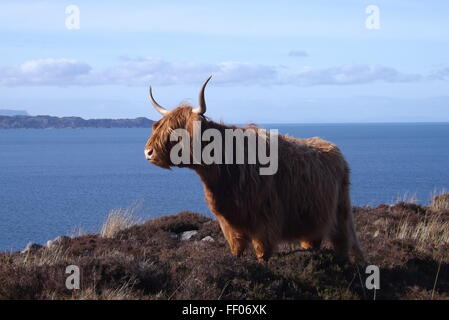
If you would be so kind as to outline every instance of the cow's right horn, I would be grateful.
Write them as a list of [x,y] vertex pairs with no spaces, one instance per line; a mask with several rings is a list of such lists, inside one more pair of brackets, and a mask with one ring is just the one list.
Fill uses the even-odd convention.
[[164,108],[156,102],[154,98],[153,97],[152,92],[152,88],[150,85],[149,90],[149,97],[151,102],[153,106],[158,112],[164,116],[165,115],[169,113],[171,111]]

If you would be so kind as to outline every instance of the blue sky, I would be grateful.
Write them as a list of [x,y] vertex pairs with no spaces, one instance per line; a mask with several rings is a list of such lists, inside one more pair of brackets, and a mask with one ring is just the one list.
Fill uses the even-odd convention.
[[[89,118],[108,117],[112,118],[146,116],[155,119],[159,117],[147,101],[147,88],[151,83],[159,103],[171,108],[189,98],[194,105],[200,84],[209,74],[214,76],[207,89],[208,115],[214,119],[230,122],[396,122],[449,121],[449,21],[447,17],[449,2],[408,0],[362,1],[355,0],[335,1],[204,1],[19,1],[2,0],[0,4],[0,109],[26,109],[30,114],[77,115]],[[74,4],[80,9],[80,30],[67,30],[65,23],[67,16],[65,8]],[[366,29],[365,21],[369,15],[365,11],[368,5],[377,5],[380,11],[380,30]]]

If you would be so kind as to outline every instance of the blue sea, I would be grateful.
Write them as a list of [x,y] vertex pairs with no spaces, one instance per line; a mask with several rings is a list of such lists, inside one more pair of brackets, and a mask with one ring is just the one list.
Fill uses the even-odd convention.
[[[0,130],[0,250],[20,250],[30,241],[43,243],[61,234],[72,234],[78,227],[88,232],[97,232],[111,209],[138,205],[136,215],[143,219],[189,210],[210,215],[204,200],[202,187],[194,172],[187,169],[164,170],[150,164],[144,159],[143,150],[146,141],[150,134],[150,129],[54,129],[50,130]],[[424,124],[314,124],[268,125],[264,127],[278,129],[283,133],[298,137],[320,136],[339,145],[352,167],[352,198],[355,205],[374,205],[393,202],[399,198],[415,196],[422,203],[427,203],[433,190],[449,189],[449,123]]]

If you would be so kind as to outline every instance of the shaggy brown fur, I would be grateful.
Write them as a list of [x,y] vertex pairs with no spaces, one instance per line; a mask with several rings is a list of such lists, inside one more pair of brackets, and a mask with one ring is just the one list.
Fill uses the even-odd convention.
[[[273,175],[259,175],[259,164],[245,164],[181,165],[195,170],[203,182],[206,201],[217,219],[234,255],[240,255],[251,241],[259,261],[267,261],[280,241],[299,241],[302,249],[318,248],[324,238],[329,238],[338,254],[346,255],[352,251],[357,261],[363,261],[363,254],[359,246],[354,227],[349,194],[349,167],[339,149],[334,145],[319,138],[299,139],[279,134],[278,139],[279,160],[277,173]],[[181,105],[153,124],[153,133],[146,145],[146,150],[152,148],[154,157],[151,162],[166,169],[174,165],[170,160],[170,151],[175,142],[170,142],[170,133],[176,128],[186,128],[192,137],[194,119],[202,122],[202,131],[211,128],[218,129],[224,138],[224,129],[236,128],[213,122],[201,115],[192,112],[192,108],[186,105]],[[253,126],[242,128],[260,137],[259,129]]]

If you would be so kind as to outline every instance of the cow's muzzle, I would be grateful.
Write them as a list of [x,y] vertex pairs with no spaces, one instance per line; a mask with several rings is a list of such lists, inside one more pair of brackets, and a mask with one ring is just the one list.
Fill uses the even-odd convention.
[[154,160],[153,149],[154,148],[149,148],[144,150],[144,154],[146,159],[147,160],[151,161]]

